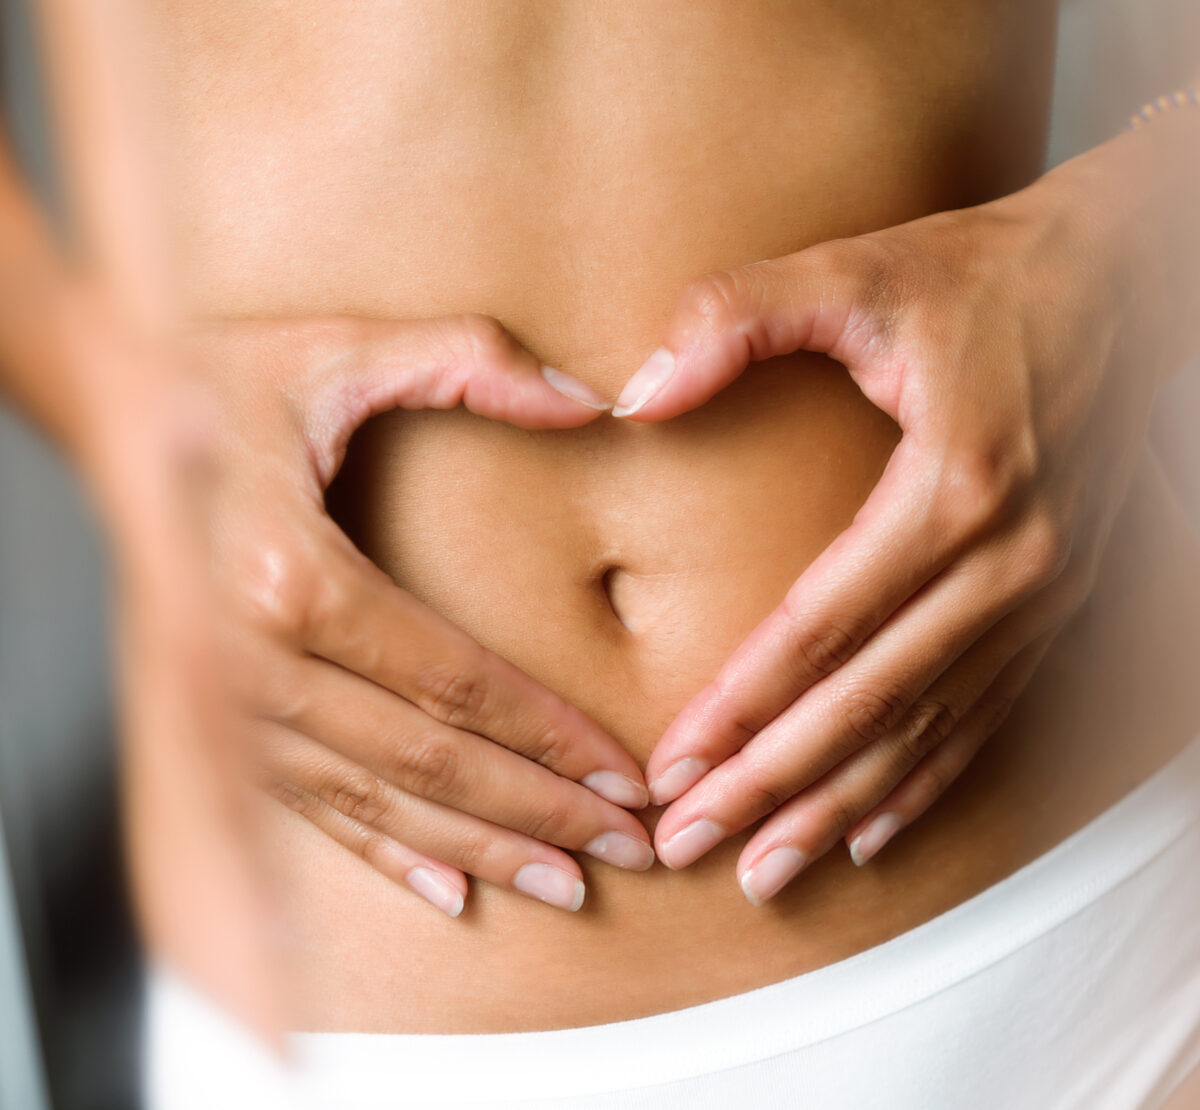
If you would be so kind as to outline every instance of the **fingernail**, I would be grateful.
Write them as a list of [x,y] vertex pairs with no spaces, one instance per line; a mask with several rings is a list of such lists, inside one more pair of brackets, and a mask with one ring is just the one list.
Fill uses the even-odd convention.
[[612,415],[616,417],[628,416],[638,411],[657,394],[673,374],[676,364],[674,355],[665,348],[658,348],[645,362],[623,387],[612,410]]
[[678,869],[689,865],[723,840],[727,834],[720,826],[708,819],[700,819],[691,823],[668,839],[658,855],[669,868]]
[[603,411],[612,407],[602,396],[581,381],[547,365],[541,365],[541,373],[545,381],[559,393],[590,408]]
[[624,808],[638,809],[643,808],[649,803],[649,792],[645,786],[632,779],[613,771],[601,770],[589,774],[580,780],[582,785],[609,801]]
[[573,875],[546,863],[527,863],[519,869],[513,880],[513,887],[520,892],[559,908],[573,912],[578,910],[584,901],[585,891],[584,883]]
[[902,826],[902,819],[894,812],[885,812],[874,818],[861,833],[850,842],[849,849],[852,860],[857,866],[861,866],[877,853]]
[[742,875],[741,886],[748,901],[756,907],[762,905],[777,893],[806,866],[809,861],[806,854],[790,846],[783,846],[771,850]]
[[651,845],[619,831],[613,830],[601,834],[590,841],[583,850],[592,856],[621,868],[643,872],[653,864],[655,856]]
[[649,784],[649,793],[651,801],[657,805],[667,804],[679,797],[699,781],[710,769],[706,762],[694,757],[685,757],[672,764]]
[[450,917],[455,918],[461,913],[464,903],[462,894],[446,878],[430,868],[414,867],[408,871],[405,877],[406,884],[417,894]]

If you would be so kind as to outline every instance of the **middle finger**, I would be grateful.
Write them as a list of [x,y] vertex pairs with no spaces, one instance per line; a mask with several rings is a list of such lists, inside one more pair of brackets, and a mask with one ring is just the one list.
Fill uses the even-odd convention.
[[[270,715],[276,720],[325,744],[398,788],[559,847],[588,851],[612,864],[640,869],[652,863],[653,853],[646,830],[634,815],[578,784],[490,740],[433,719],[416,706],[369,681],[322,660],[310,659],[299,665],[296,698]],[[603,854],[609,843],[620,848]]]

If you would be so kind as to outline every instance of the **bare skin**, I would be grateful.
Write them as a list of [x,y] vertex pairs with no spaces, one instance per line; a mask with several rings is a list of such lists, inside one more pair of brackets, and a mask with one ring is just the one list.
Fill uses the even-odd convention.
[[[1015,189],[1034,173],[1046,79],[1048,12],[1010,22],[974,5],[850,12],[797,6],[640,14],[497,4],[455,27],[443,11],[360,10],[329,27],[292,9],[293,29],[205,11],[189,30],[174,22],[165,52],[183,161],[174,208],[195,316],[382,316],[366,352],[361,329],[316,331],[354,336],[360,373],[421,405],[454,403],[423,367],[422,342],[447,330],[384,320],[485,310],[504,318],[532,350],[613,396],[654,342],[681,285],[702,269],[732,266]],[[1194,657],[1196,549],[1145,459],[1094,593],[1012,719],[931,816],[862,872],[831,855],[762,912],[752,913],[729,881],[729,857],[743,836],[683,873],[632,875],[587,863],[591,894],[583,914],[559,914],[483,883],[454,928],[321,834],[277,808],[268,811],[295,923],[291,960],[307,1027],[459,1029],[541,1027],[646,1013],[750,987],[857,951],[962,899],[1063,836],[1165,760],[1196,728],[1195,696],[1181,662]],[[380,421],[346,473],[341,507],[363,544],[414,596],[514,661],[548,686],[590,714],[625,746],[605,759],[642,762],[666,723],[863,501],[897,434],[826,359],[798,355],[757,367],[698,412],[655,426],[619,425],[540,394],[564,415],[501,429],[509,401],[530,391],[537,359],[506,346],[508,402],[496,390],[500,365],[472,367],[482,408]],[[83,300],[62,332],[40,318],[60,281],[16,187],[5,177],[6,273],[17,293],[3,322],[5,385],[82,460],[121,536],[162,515],[161,446],[137,418],[144,347],[106,340],[105,303]],[[313,384],[343,360],[311,366],[268,334],[269,375],[254,344],[220,360],[228,437],[254,458],[229,489],[319,534],[314,506],[288,500],[326,475],[312,472],[332,396]],[[187,661],[172,669],[151,631],[133,668],[131,780],[196,784],[160,738],[198,730],[208,702]],[[149,920],[193,926],[183,894],[214,861],[210,841],[172,856],[161,819],[133,839],[165,862],[142,907]],[[180,630],[178,585],[192,570],[142,543],[132,578],[141,586],[141,629]],[[131,220],[96,222],[118,292],[148,311],[158,287],[128,264]],[[247,656],[251,690],[307,663],[303,645]],[[510,821],[530,821],[545,799],[478,781]],[[228,913],[202,939],[230,980]],[[490,331],[461,314],[451,329],[476,356]],[[75,138],[111,153],[111,129],[77,126]],[[583,830],[545,827],[552,843],[582,848]],[[308,704],[360,713],[359,699],[316,698]],[[571,820],[594,824],[603,810],[590,796]],[[412,629],[399,627],[368,642],[403,647]],[[345,650],[367,643],[335,622]],[[243,522],[216,534],[253,538]],[[377,575],[374,597],[398,600]]]
[[[415,318],[479,311],[499,318],[538,358],[568,371],[610,399],[656,344],[681,287],[702,271],[747,263],[1010,192],[1037,175],[1048,91],[1053,8],[977,3],[858,5],[768,4],[643,9],[495,4],[456,19],[441,5],[234,11],[175,3],[163,25],[181,167],[175,197],[192,313],[205,319],[350,315]],[[707,1000],[802,972],[872,946],[964,899],[1046,850],[1160,766],[1200,727],[1200,701],[1181,665],[1200,641],[1199,554],[1148,464],[1118,528],[1093,601],[1057,644],[1015,714],[941,803],[865,870],[832,852],[766,909],[751,908],[731,876],[743,834],[686,871],[636,874],[581,862],[590,893],[582,911],[570,916],[480,883],[457,922],[442,918],[293,814],[272,807],[283,889],[295,924],[294,973],[302,1028],[459,1032],[543,1028],[626,1018]],[[827,358],[799,354],[758,366],[698,411],[658,425],[601,420],[568,431],[520,431],[462,411],[384,416],[355,447],[337,499],[365,551],[417,597],[595,719],[643,765],[663,729],[861,505],[895,445],[898,431]]]

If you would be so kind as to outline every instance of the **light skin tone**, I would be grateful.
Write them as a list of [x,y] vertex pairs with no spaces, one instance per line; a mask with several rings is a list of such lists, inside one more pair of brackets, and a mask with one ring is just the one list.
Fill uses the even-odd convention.
[[[567,910],[578,910],[584,895],[580,866],[568,852],[581,850],[616,866],[642,871],[654,861],[647,832],[629,811],[648,802],[636,761],[592,720],[397,587],[356,549],[325,513],[322,496],[354,428],[378,410],[464,407],[526,428],[579,427],[609,407],[584,385],[542,366],[493,320],[473,316],[398,323],[349,319],[197,327],[169,357],[141,342],[130,318],[63,263],[10,166],[0,183],[12,278],[41,273],[40,290],[6,321],[7,386],[81,467],[109,526],[121,598],[118,642],[126,677],[123,712],[131,758],[130,796],[171,796],[162,786],[237,768],[367,862],[453,918],[462,910],[469,875]],[[161,823],[153,836],[131,838],[145,872],[179,868],[190,836],[177,811],[151,803]],[[250,917],[265,916],[239,863],[210,876],[222,904],[241,902]],[[99,379],[111,384],[112,420],[94,424],[74,403]],[[150,931],[176,936],[197,931],[194,921],[150,922]],[[224,735],[242,737],[247,751],[209,742]],[[195,792],[208,802],[226,791],[216,783]]]
[[[134,894],[186,870],[194,899],[142,902],[142,925],[156,954],[193,970],[228,1007],[271,1036],[281,1027],[275,985],[264,979],[271,916],[259,863],[246,858],[247,813],[234,784],[244,773],[350,850],[452,917],[461,912],[468,874],[569,911],[579,908],[584,892],[574,850],[638,871],[653,862],[648,834],[629,810],[648,801],[642,773],[628,753],[586,716],[399,589],[356,550],[324,512],[322,495],[356,426],[385,408],[455,408],[532,429],[581,427],[610,407],[585,385],[535,360],[495,321],[478,315],[405,322],[335,319],[171,329],[155,291],[150,253],[110,260],[106,243],[144,241],[138,204],[112,185],[132,175],[134,139],[122,114],[112,55],[98,48],[78,80],[59,90],[68,133],[112,151],[111,165],[78,179],[76,258],[64,255],[3,144],[0,150],[0,388],[61,447],[86,481],[109,533],[119,597],[117,635]],[[88,8],[65,6],[49,29],[65,58],[91,35]]]
[[[218,536],[216,579],[244,723],[265,745],[269,789],[398,882],[420,869],[436,878],[408,885],[450,912],[462,903],[468,873],[511,888],[524,862],[542,862],[577,880],[579,871],[568,854],[612,830],[647,845],[639,821],[572,784],[601,770],[633,781],[633,795],[608,779],[612,800],[638,805],[638,768],[593,724],[408,600],[351,550],[322,513],[319,495],[354,424],[379,408],[466,404],[486,416],[534,427],[574,427],[598,417],[598,409],[555,395],[537,375],[537,363],[492,321],[457,320],[393,325],[344,320],[236,326],[199,335],[190,347],[204,373],[214,410],[242,417],[200,437],[206,468],[200,502]],[[870,507],[794,590],[818,664],[800,675],[779,649],[797,641],[796,627],[757,632],[718,679],[739,675],[732,701],[703,691],[664,738],[647,771],[664,798],[670,794],[656,778],[682,757],[706,760],[714,771],[668,811],[655,840],[672,863],[666,840],[697,816],[739,828],[764,815],[763,794],[784,801],[738,863],[742,880],[775,847],[800,848],[813,857],[886,810],[914,820],[982,741],[988,729],[967,726],[1010,698],[1086,587],[1086,556],[1061,569],[1063,536],[1076,526],[1053,515],[1072,503],[1074,476],[1058,469],[1008,477],[972,468],[996,443],[1034,431],[1036,440],[1092,445],[1110,432],[1137,439],[1150,394],[1133,392],[1134,404],[1063,413],[1054,428],[1026,428],[1017,404],[1000,409],[1012,422],[982,427],[980,412],[992,413],[1000,368],[1014,373],[1014,401],[1031,368],[999,347],[984,368],[988,388],[950,392],[933,369],[890,387],[864,347],[854,349],[843,329],[816,348],[845,356],[869,397],[900,421],[909,445]],[[940,218],[743,271],[742,290],[756,311],[732,296],[724,321],[685,306],[664,339],[680,360],[671,388],[625,419],[666,419],[698,403],[740,372],[737,343],[760,327],[765,341],[749,355],[764,358],[820,322],[796,313],[796,291],[829,289],[856,306],[861,288],[889,280],[910,291],[897,332],[914,349],[938,326],[991,327],[984,313],[972,318],[954,275],[941,287],[910,277],[931,257],[956,276],[971,269],[953,262],[961,238],[994,246],[1015,271],[1039,262],[1049,288],[1079,283],[1066,252],[1040,248],[1038,235],[1061,209],[1048,188],[1009,208],[985,206],[971,221]],[[954,681],[959,697],[934,722],[962,727],[917,730],[912,751],[893,732],[868,744],[839,725],[835,703],[811,734],[779,736],[778,759],[809,761],[770,781],[738,773],[747,738],[728,734],[729,722],[766,724],[806,694],[806,685],[859,646],[854,671],[890,690],[898,678],[884,638],[870,636],[927,579],[949,585],[957,572],[964,588],[910,629],[895,621],[895,640],[956,635],[944,657],[930,655],[899,702],[948,703],[935,684]],[[137,476],[178,445],[117,450],[138,441],[138,422],[97,402],[90,426],[62,434],[109,504],[131,566],[172,565],[136,536],[145,508]],[[927,478],[945,464],[946,428],[977,430],[975,441],[956,445],[984,498],[1022,511],[964,520],[962,498],[940,503]],[[72,353],[63,382],[18,369],[46,364],[17,358],[12,389],[49,428],[75,420],[60,403],[76,379],[96,378],[95,364]],[[860,587],[879,533],[896,514],[904,520],[902,576],[866,597]],[[444,651],[448,669],[436,691],[411,667],[397,623]],[[363,737],[408,734],[415,704],[426,743],[399,764]],[[265,353],[305,384],[287,398],[237,371],[260,366]],[[1018,543],[1034,563],[1029,581],[998,581],[987,565]],[[157,603],[129,601],[145,625],[141,651],[171,639]],[[940,511],[959,532],[952,550],[931,551],[926,538]],[[1095,237],[1111,283],[1122,273],[1115,234]],[[527,722],[548,715],[572,741],[557,748]],[[1168,197],[1154,212],[1167,234],[1181,223],[1179,198]],[[833,613],[852,626],[843,651],[827,651]],[[712,340],[706,360],[685,361],[694,328]],[[960,302],[939,321],[920,320],[922,305]],[[1085,207],[1093,231],[1119,198]],[[378,377],[371,399],[347,391],[365,375]],[[556,890],[564,909],[578,904],[578,889],[569,882]],[[922,419],[904,419],[909,397],[929,405]],[[1105,513],[1119,505],[1121,474],[1114,474]],[[1084,549],[1103,537],[1103,519],[1090,522]],[[444,769],[475,767],[464,789]],[[730,810],[708,806],[724,781]],[[973,284],[987,303],[991,266]],[[801,780],[826,766],[819,790]],[[1079,305],[1094,307],[1093,289],[1079,289]],[[1037,315],[1015,297],[1014,315]],[[129,573],[128,582],[152,582],[155,575]],[[1096,338],[1077,320],[1075,338]],[[1187,182],[1186,165],[1168,180]],[[855,588],[838,592],[838,575]]]
[[766,817],[736,865],[745,895],[759,905],[842,839],[860,864],[934,802],[1004,719],[1054,637],[1088,596],[1100,554],[1124,497],[1156,389],[1199,346],[1200,234],[1190,200],[1200,179],[1200,112],[1183,109],[1066,163],[1012,197],[700,279],[684,293],[662,347],[624,388],[613,414],[631,420],[667,420],[704,402],[753,362],[803,349],[827,353],[845,365],[868,399],[896,420],[904,435],[874,493],[853,521],[665,731],[646,768],[653,801],[671,804],[655,831],[656,850],[668,867],[685,867],[731,835]]

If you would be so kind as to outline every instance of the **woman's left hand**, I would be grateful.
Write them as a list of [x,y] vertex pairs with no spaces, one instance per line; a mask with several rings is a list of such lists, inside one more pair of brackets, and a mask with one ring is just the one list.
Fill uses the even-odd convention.
[[934,215],[881,232],[819,244],[796,254],[705,276],[687,288],[668,328],[666,343],[624,389],[613,414],[640,421],[665,421],[708,400],[753,362],[803,349],[825,353],[844,364],[868,400],[897,420],[903,435],[879,483],[850,526],[829,546],[667,729],[646,768],[653,801],[670,804],[655,832],[656,852],[671,868],[685,867],[729,836],[768,816],[741,853],[737,873],[748,900],[760,905],[844,836],[859,864],[930,805],[966,766],[1026,686],[1052,639],[1088,597],[1113,520],[1122,504],[1168,357],[1130,307],[1132,274],[1118,234],[1085,205],[1080,177],[1051,174],[1021,192],[974,208]]

